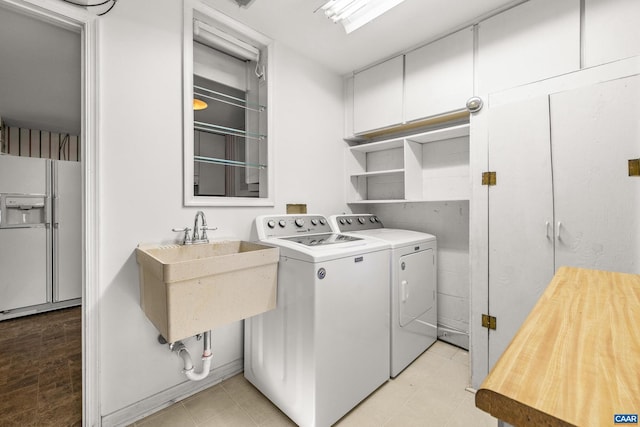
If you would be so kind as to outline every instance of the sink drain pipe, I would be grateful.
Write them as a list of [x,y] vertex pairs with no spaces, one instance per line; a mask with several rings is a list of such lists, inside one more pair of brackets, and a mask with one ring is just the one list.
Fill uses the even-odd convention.
[[206,378],[209,374],[213,355],[211,351],[211,330],[203,333],[204,337],[202,360],[202,368],[200,372],[196,372],[194,366],[190,353],[182,341],[178,341],[174,343],[170,344],[170,349],[176,352],[178,356],[182,358],[184,365],[183,372],[190,381],[198,381]]

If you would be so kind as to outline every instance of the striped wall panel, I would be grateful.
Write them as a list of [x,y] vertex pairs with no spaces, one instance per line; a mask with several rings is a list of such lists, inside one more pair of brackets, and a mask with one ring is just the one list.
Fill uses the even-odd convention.
[[4,134],[4,141],[2,149],[4,153],[19,156],[45,158],[59,160],[79,161],[81,157],[79,139],[77,135],[62,134],[45,131],[6,126],[3,128]]

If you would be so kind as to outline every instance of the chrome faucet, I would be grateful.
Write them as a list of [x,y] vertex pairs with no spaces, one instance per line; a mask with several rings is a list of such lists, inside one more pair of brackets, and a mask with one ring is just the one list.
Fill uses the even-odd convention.
[[[195,216],[194,223],[192,239],[192,243],[208,243],[208,240],[206,232],[207,228],[207,224],[205,215],[203,211],[198,211]],[[200,230],[202,234],[200,234],[198,227],[198,219],[201,218]]]
[[[217,228],[212,228],[207,226],[206,218],[203,211],[198,211],[195,216],[193,229],[193,233],[190,237],[189,233],[192,229],[187,227],[179,229],[172,229],[173,231],[178,232],[185,232],[181,244],[185,245],[206,243],[210,243],[207,234],[207,230],[216,230]],[[198,227],[199,223],[198,218],[201,219],[200,223],[200,227]]]
[[[211,228],[207,226],[206,218],[203,211],[198,211],[195,216],[194,223],[193,233],[192,238],[192,244],[203,243],[209,243],[207,234],[207,230],[215,230],[218,228]],[[198,229],[198,218],[202,218],[201,219],[200,229]]]

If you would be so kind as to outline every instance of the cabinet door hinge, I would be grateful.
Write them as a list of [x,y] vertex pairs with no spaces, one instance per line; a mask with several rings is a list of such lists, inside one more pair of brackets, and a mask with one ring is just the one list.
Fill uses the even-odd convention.
[[628,162],[629,176],[640,176],[640,159],[630,159]]
[[496,317],[490,316],[486,314],[482,314],[482,327],[484,327],[492,330],[496,330],[497,321]]
[[495,171],[492,171],[488,172],[483,172],[482,177],[482,185],[487,185],[491,186],[496,185],[497,180],[496,173]]

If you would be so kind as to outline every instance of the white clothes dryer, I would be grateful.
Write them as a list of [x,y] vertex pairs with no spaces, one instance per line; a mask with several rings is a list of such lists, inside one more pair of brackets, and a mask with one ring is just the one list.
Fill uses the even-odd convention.
[[276,309],[245,320],[244,376],[299,426],[328,427],[336,422],[389,378],[388,370],[390,353],[388,274],[389,244],[378,240],[334,233],[323,215],[298,215],[260,216],[255,220],[259,241],[280,248]]
[[390,376],[395,377],[437,340],[437,238],[430,234],[408,230],[385,228],[379,218],[370,214],[355,214],[351,215],[334,215],[329,218],[333,231],[353,236],[374,238],[391,244],[390,259],[390,274],[389,278],[391,311]]

